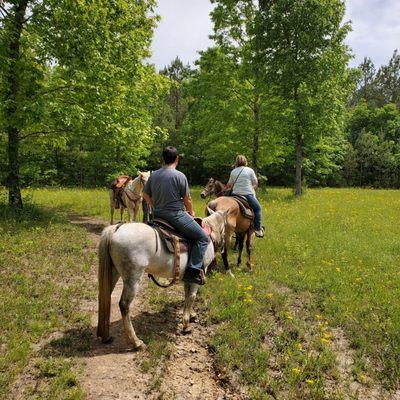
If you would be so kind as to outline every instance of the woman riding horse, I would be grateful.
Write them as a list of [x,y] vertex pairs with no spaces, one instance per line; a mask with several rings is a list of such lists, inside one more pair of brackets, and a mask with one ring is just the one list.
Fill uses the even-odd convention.
[[262,211],[261,206],[255,195],[255,191],[258,186],[258,181],[253,169],[247,166],[248,164],[246,157],[243,155],[239,155],[236,157],[235,168],[231,172],[229,180],[226,186],[226,189],[232,189],[232,194],[246,197],[250,207],[253,209],[255,215],[254,224],[255,235],[258,237],[264,237],[264,230],[262,226]]

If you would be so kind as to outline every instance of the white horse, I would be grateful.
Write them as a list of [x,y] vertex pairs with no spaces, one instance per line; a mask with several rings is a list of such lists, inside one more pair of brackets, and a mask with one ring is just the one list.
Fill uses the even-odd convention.
[[[123,203],[120,201],[120,211],[121,221],[123,221],[123,215],[126,204],[128,211],[128,221],[132,223],[132,215],[137,223],[139,219],[139,213],[140,207],[142,203],[142,193],[144,186],[149,178],[151,172],[140,172],[138,176],[134,179],[129,182],[126,186],[120,189],[122,192],[122,199]],[[110,189],[110,216],[111,214],[110,222],[111,226],[114,222],[114,209],[115,211],[117,201],[115,193],[113,189]]]
[[[98,272],[99,290],[99,303],[97,336],[102,338],[103,343],[110,341],[109,333],[111,298],[111,294],[119,278],[122,277],[123,283],[123,289],[119,305],[126,334],[136,350],[144,346],[143,342],[137,337],[129,316],[130,305],[138,292],[141,280],[145,272],[164,278],[174,278],[174,254],[167,252],[161,242],[157,231],[148,225],[141,223],[127,223],[120,226],[116,225],[107,227],[103,231],[99,245],[99,268]],[[226,218],[227,211],[208,211],[212,214],[202,220],[211,230],[211,240],[206,251],[203,262],[206,269],[215,258],[214,248],[219,249],[224,246],[224,242]],[[199,285],[195,284],[189,284],[185,282],[185,302],[183,316],[183,328],[184,332],[190,332],[189,325],[191,314],[192,305],[196,297]],[[188,253],[182,253],[180,259],[180,279],[182,279],[188,260]]]

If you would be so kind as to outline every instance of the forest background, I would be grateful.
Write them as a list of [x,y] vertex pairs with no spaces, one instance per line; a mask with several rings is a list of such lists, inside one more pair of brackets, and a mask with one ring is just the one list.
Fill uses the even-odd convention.
[[201,52],[194,66],[184,65],[178,57],[159,73],[148,61],[153,34],[159,17],[155,15],[156,1],[150,0],[133,2],[128,0],[102,1],[13,0],[0,2],[0,184],[9,188],[9,204],[14,207],[22,207],[21,186],[104,186],[117,174],[136,174],[138,170],[159,168],[161,148],[168,143],[178,147],[181,154],[181,167],[192,184],[203,184],[210,175],[226,181],[236,154],[245,154],[263,182],[278,186],[294,186],[298,196],[305,186],[359,186],[400,188],[400,56],[396,49],[388,63],[376,69],[369,57],[357,68],[350,68],[351,50],[344,41],[352,25],[344,21],[345,3],[339,0],[261,0],[257,1],[213,0],[213,46]]

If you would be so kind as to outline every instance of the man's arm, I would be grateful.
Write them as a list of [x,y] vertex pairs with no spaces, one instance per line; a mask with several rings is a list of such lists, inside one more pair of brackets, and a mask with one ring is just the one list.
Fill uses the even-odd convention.
[[183,201],[187,212],[193,217],[195,217],[195,213],[193,209],[192,199],[191,198],[190,193],[183,198]]
[[150,209],[154,206],[153,205],[152,199],[147,193],[143,192],[143,197],[144,199],[147,203]]

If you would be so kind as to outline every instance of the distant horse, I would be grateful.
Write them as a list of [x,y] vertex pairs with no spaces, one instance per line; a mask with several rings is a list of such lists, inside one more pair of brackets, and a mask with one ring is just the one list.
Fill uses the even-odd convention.
[[[123,221],[123,214],[126,207],[128,210],[128,221],[132,223],[132,215],[137,223],[139,219],[139,212],[142,201],[142,192],[145,184],[150,176],[150,172],[141,172],[136,178],[132,179],[128,176],[116,178],[113,182],[110,188],[110,216],[111,214],[110,222],[111,226],[114,222],[114,210],[119,207],[120,211],[121,221]],[[119,181],[122,179],[126,179],[120,185]]]
[[216,179],[211,177],[208,181],[206,185],[200,195],[203,199],[214,194],[218,197],[223,196],[225,189],[226,191],[226,187],[223,183]]
[[236,233],[236,239],[238,243],[238,254],[237,267],[241,266],[242,260],[242,253],[245,241],[246,241],[247,261],[246,265],[250,269],[252,269],[251,256],[251,246],[254,235],[254,231],[252,221],[242,215],[240,208],[237,202],[234,198],[227,196],[221,196],[208,203],[206,210],[206,214],[209,215],[210,209],[214,211],[227,211],[227,223],[225,231],[225,241],[224,250],[222,254],[224,265],[228,274],[233,275],[230,268],[228,258],[228,253],[231,246],[231,242],[233,233]]
[[[98,273],[99,287],[99,305],[97,334],[105,343],[110,340],[109,334],[111,294],[120,276],[123,281],[123,289],[119,304],[125,330],[128,337],[136,349],[143,346],[143,342],[137,337],[131,322],[129,314],[130,305],[138,292],[142,276],[146,272],[153,275],[166,278],[174,278],[174,272],[175,256],[165,249],[156,230],[150,226],[142,223],[127,223],[118,227],[118,225],[110,226],[104,229],[99,244],[99,269]],[[211,229],[211,240],[207,248],[204,260],[204,265],[206,269],[215,258],[214,249],[222,248],[225,235],[226,212],[209,210],[210,216],[203,219],[204,224]],[[185,283],[185,300],[183,316],[183,330],[189,333],[189,324],[192,306],[195,299],[199,285]],[[182,279],[188,260],[188,253],[180,253],[179,275]]]

